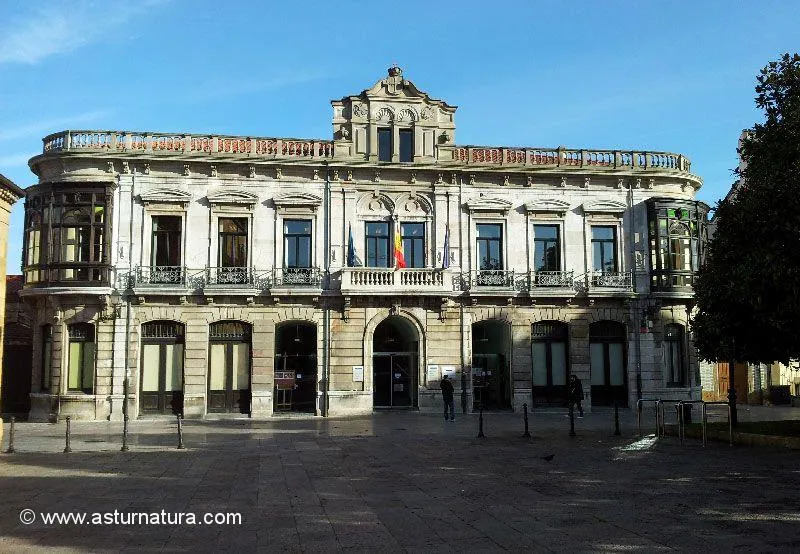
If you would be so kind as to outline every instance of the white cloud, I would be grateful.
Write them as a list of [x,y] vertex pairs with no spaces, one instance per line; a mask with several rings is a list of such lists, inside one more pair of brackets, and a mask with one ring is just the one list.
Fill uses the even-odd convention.
[[112,113],[110,110],[100,109],[68,116],[25,123],[13,126],[0,127],[0,141],[25,139],[26,138],[43,138],[45,135],[74,126],[83,127],[90,122],[107,117]]
[[0,63],[21,63],[34,64],[50,56],[70,52],[99,39],[110,31],[137,16],[142,15],[166,0],[145,0],[137,3],[127,4],[112,2],[87,1],[80,2],[59,1],[40,4],[9,19],[0,28]]

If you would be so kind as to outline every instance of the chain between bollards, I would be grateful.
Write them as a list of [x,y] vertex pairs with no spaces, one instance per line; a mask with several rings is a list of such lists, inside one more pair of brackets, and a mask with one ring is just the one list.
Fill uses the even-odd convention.
[[121,451],[124,452],[129,451],[128,438],[128,422],[129,418],[127,414],[125,414],[123,420],[123,429],[122,444]]
[[523,437],[528,438],[532,437],[531,436],[529,431],[528,408],[527,403],[523,403],[524,425],[524,432]]
[[569,435],[570,437],[574,437],[576,436],[574,423],[574,405],[570,404],[569,408],[569,412],[570,428]]
[[479,412],[479,431],[477,437],[479,438],[483,438],[485,437],[483,429],[483,408],[481,404]]
[[182,416],[181,414],[177,414],[178,444],[177,449],[184,449],[182,430]]
[[615,428],[614,435],[617,436],[621,435],[620,429],[619,416],[619,402],[615,400],[614,407],[614,412]]
[[13,415],[10,419],[9,436],[9,442],[8,447],[6,451],[7,454],[12,454],[16,452],[14,445],[15,431],[15,418]]
[[66,416],[66,426],[65,447],[63,451],[64,453],[68,453],[73,452],[70,445],[71,433],[71,416]]

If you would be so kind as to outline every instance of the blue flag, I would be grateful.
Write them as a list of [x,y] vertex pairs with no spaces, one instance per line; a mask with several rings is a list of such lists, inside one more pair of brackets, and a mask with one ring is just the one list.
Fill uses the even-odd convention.
[[446,228],[442,258],[442,268],[445,269],[449,268],[450,262],[449,234],[449,225],[447,225]]
[[348,228],[349,232],[347,250],[347,258],[346,262],[348,267],[355,267],[362,266],[362,262],[358,257],[356,253],[353,238],[352,231],[352,227],[349,223]]

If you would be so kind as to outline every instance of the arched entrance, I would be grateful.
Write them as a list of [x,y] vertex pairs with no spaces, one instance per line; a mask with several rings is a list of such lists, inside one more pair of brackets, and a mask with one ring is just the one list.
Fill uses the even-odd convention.
[[590,324],[591,401],[593,406],[612,406],[616,400],[621,406],[628,406],[628,397],[625,358],[625,346],[626,340],[624,324],[612,321],[600,321]]
[[568,337],[569,329],[566,323],[555,321],[543,321],[532,324],[532,390],[534,406],[566,406],[568,397],[567,377],[569,373],[568,346]]
[[275,366],[274,407],[275,411],[286,411],[316,413],[317,401],[317,332],[316,325],[308,322],[290,321],[277,325],[275,344]]
[[472,324],[472,352],[473,408],[477,410],[482,408],[486,410],[504,410],[511,409],[511,387],[509,375],[510,345],[510,328],[507,323],[497,320],[488,320]]
[[155,321],[142,324],[142,340],[140,392],[140,414],[183,414],[183,372],[184,350],[184,325],[170,321]]
[[390,316],[377,326],[373,334],[373,407],[378,408],[412,408],[417,406],[417,385],[419,338],[416,330],[412,324],[401,316]]

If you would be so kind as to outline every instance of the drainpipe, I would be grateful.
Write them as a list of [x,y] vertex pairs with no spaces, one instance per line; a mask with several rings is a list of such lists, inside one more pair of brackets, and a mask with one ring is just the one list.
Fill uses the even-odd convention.
[[132,163],[131,184],[130,209],[129,228],[128,254],[129,266],[129,282],[125,292],[126,314],[126,327],[125,340],[124,363],[123,396],[123,424],[127,432],[128,418],[128,401],[130,374],[129,356],[130,338],[131,316],[131,296],[128,289],[130,286],[130,275],[133,270],[132,246],[133,240],[133,228],[135,189],[135,182],[136,168]]
[[635,236],[635,213],[633,189],[633,182],[629,181],[630,221],[630,230],[631,272],[634,295],[632,310],[632,326],[634,333],[634,337],[636,365],[636,388],[637,400],[642,399],[641,353],[641,343],[639,318],[640,314],[640,308],[639,297],[636,284]]
[[[323,407],[323,416],[328,418],[329,412],[329,405],[330,355],[329,351],[330,339],[330,311],[327,299],[323,296]],[[325,272],[324,276],[323,285],[324,289],[330,289],[330,226],[331,222],[330,213],[330,172],[327,161],[324,161],[325,169],[325,187],[323,204],[324,232],[323,243],[325,248],[324,253]]]

